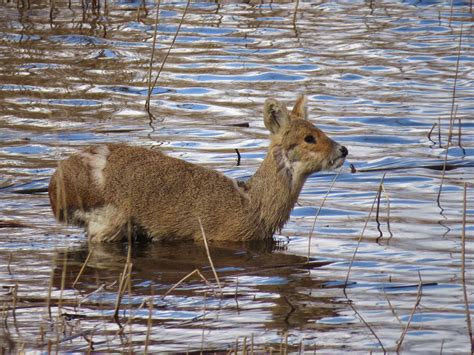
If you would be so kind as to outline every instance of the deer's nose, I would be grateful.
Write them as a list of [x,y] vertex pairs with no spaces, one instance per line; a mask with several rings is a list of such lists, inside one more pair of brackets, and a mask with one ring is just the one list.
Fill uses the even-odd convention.
[[340,151],[343,157],[346,157],[348,154],[348,149],[344,146],[343,145],[340,149]]

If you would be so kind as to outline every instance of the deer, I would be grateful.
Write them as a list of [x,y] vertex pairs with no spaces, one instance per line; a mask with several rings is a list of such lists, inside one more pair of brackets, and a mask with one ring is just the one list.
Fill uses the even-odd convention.
[[275,232],[282,229],[288,220],[305,182],[310,175],[319,171],[336,169],[342,166],[348,153],[348,149],[330,138],[308,120],[307,97],[300,94],[290,112],[282,102],[272,98],[266,99],[263,110],[264,125],[270,133],[267,154],[254,174],[246,181],[237,181],[220,172],[167,155],[159,150],[119,143],[110,143],[94,145],[74,154],[60,162],[50,181],[48,190],[51,207],[56,220],[85,228],[89,242],[96,243],[123,241],[131,238],[155,241],[178,241],[182,240],[233,241],[240,242],[262,240],[271,240]]

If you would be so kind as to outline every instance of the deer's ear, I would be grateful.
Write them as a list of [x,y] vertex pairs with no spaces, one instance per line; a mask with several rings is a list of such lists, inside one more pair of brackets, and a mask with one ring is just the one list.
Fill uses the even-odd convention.
[[282,132],[289,123],[291,119],[289,114],[285,106],[280,102],[274,99],[266,99],[264,106],[264,123],[267,129],[273,134],[278,134]]
[[290,114],[292,119],[307,119],[307,100],[306,96],[303,94],[298,97],[298,98],[292,110],[291,114]]

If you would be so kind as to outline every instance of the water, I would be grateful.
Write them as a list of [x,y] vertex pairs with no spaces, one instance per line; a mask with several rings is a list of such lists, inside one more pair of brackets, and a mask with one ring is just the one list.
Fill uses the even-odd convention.
[[[300,3],[293,23],[295,4],[191,3],[150,99],[153,122],[144,108],[157,9],[152,2],[112,1],[97,8],[86,2],[8,2],[2,1],[0,20],[0,204],[0,298],[2,302],[1,343],[6,350],[117,351],[159,351],[242,350],[245,344],[255,350],[344,352],[395,351],[401,338],[400,351],[466,353],[470,352],[461,274],[461,238],[463,227],[463,187],[467,182],[466,237],[466,283],[468,300],[473,299],[474,127],[472,122],[474,87],[472,5],[469,1],[339,2]],[[44,189],[57,161],[87,145],[105,142],[123,142],[159,148],[171,155],[219,170],[230,176],[245,179],[254,172],[266,152],[267,134],[262,121],[263,100],[272,96],[291,104],[301,91],[308,95],[310,117],[319,127],[349,148],[350,154],[313,227],[314,218],[336,173],[318,173],[309,179],[287,226],[281,231],[277,250],[261,245],[215,245],[210,250],[225,296],[220,297],[205,251],[201,245],[136,245],[132,251],[131,283],[123,297],[117,323],[113,318],[120,276],[127,256],[127,246],[96,246],[77,285],[72,285],[89,252],[84,231],[55,224]],[[153,74],[157,73],[178,28],[186,3],[161,3]],[[211,286],[196,274],[163,297],[180,279],[198,268]],[[371,208],[384,173],[385,177],[378,207]],[[446,149],[450,128],[453,134],[452,145]],[[236,148],[241,153],[241,164],[237,166]],[[308,252],[313,263],[305,266]],[[444,156],[447,168],[443,179]]]

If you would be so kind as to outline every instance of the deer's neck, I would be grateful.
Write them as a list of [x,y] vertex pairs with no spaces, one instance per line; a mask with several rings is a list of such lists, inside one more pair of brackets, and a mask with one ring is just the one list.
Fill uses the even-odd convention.
[[248,189],[248,193],[252,207],[259,216],[259,222],[260,226],[266,233],[273,234],[277,229],[281,229],[290,216],[290,213],[296,202],[307,176],[300,176],[293,168],[284,151],[280,146],[276,145],[270,147],[266,157],[259,168],[247,183]]

